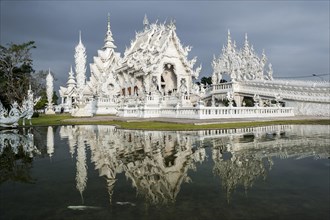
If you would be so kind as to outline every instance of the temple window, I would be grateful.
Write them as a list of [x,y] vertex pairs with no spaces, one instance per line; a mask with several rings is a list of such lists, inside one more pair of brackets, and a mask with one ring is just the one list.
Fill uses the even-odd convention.
[[138,87],[136,86],[134,86],[134,94],[138,95]]

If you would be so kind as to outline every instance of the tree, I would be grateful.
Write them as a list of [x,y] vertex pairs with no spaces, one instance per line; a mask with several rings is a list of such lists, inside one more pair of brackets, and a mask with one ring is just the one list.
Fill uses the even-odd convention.
[[212,83],[212,78],[210,77],[202,77],[201,79],[201,83],[205,85],[211,85]]
[[[43,90],[40,96],[41,98],[39,102],[35,105],[35,108],[36,110],[45,109],[48,103],[47,95],[45,90]],[[54,91],[52,99],[54,105],[55,104],[56,106],[58,99],[58,97],[55,91]]]
[[42,96],[46,89],[46,78],[48,74],[48,70],[40,70],[40,71],[32,73],[31,76],[31,87],[36,97],[37,96]]
[[0,99],[4,106],[8,108],[12,101],[15,100],[21,103],[26,95],[28,90],[31,79],[31,75],[34,71],[32,67],[32,61],[31,54],[30,50],[36,48],[34,41],[30,41],[26,43],[20,44],[9,43],[7,48],[1,45],[0,46]]

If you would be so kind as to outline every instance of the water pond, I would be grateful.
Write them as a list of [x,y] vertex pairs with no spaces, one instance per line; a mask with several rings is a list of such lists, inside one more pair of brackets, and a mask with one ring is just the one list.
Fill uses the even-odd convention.
[[284,125],[239,129],[182,132],[134,131],[117,129],[112,126],[70,126],[32,127],[28,129],[0,130],[0,219],[159,219],[289,219],[330,219],[329,212],[330,127],[322,125]]

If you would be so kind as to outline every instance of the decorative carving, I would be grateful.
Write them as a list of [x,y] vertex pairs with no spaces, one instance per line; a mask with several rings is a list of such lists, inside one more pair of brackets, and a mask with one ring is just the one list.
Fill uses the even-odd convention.
[[257,107],[261,106],[260,105],[260,100],[261,100],[259,95],[255,94],[253,98],[254,102],[254,106]]
[[53,90],[53,77],[49,69],[49,72],[46,78],[46,90],[48,103],[47,106],[46,114],[55,114],[54,110],[53,109],[53,103],[52,99],[54,91]]
[[229,108],[233,107],[233,104],[234,96],[233,92],[227,92],[226,99],[227,97],[228,103],[228,107],[231,107]]
[[259,79],[263,79],[272,80],[272,73],[267,76],[264,76],[264,68],[267,61],[267,58],[263,50],[262,57],[260,59],[254,51],[253,46],[250,47],[246,33],[245,40],[243,48],[241,51],[236,51],[236,44],[232,42],[229,30],[228,35],[227,46],[222,48],[222,53],[218,59],[214,57],[212,62],[213,72],[213,82],[220,81],[222,77],[220,75],[224,74],[228,74],[233,82],[238,81],[254,80]]
[[158,93],[159,92],[157,86],[158,88],[158,81],[157,76],[152,76],[151,88],[151,92],[154,93]]
[[77,90],[81,93],[85,85],[86,75],[86,51],[85,47],[82,42],[81,37],[81,30],[79,33],[79,42],[77,46],[75,48],[75,66],[77,85]]
[[180,81],[180,91],[181,95],[183,95],[187,93],[187,85],[185,77],[184,79],[183,77]]
[[283,98],[282,99],[281,94],[277,93],[275,96],[276,105],[279,107],[281,106],[280,103],[280,102]]

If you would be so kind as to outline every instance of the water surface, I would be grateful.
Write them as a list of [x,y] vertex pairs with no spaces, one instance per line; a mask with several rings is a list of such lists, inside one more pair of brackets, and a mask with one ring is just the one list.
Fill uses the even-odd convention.
[[184,219],[329,219],[329,191],[330,147],[329,126],[308,125],[282,126],[272,126],[255,128],[185,132],[165,132],[120,130],[110,126],[68,126],[38,127],[22,130],[0,130],[0,219]]

